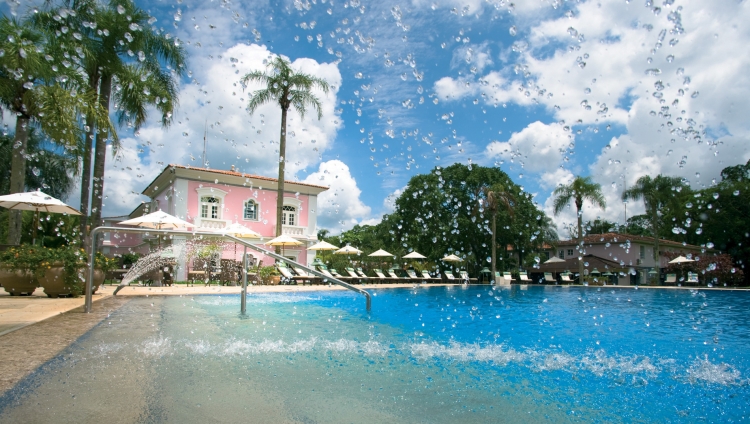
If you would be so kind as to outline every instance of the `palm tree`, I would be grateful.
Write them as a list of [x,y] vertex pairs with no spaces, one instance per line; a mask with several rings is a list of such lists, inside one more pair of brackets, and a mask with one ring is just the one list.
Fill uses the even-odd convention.
[[582,226],[582,210],[584,199],[603,209],[606,209],[606,202],[601,190],[600,184],[593,183],[590,177],[586,177],[576,176],[570,184],[557,186],[552,195],[556,196],[553,204],[554,210],[554,214],[557,215],[573,200],[575,204],[577,212],[577,226],[579,258],[579,282],[583,282],[583,274],[584,270],[583,259],[584,246]]
[[278,180],[276,224],[276,236],[282,235],[282,214],[284,190],[284,182],[287,115],[289,108],[293,106],[303,119],[309,104],[317,111],[318,120],[322,118],[322,107],[320,101],[312,92],[313,88],[318,88],[327,94],[329,90],[329,84],[323,79],[314,76],[296,72],[291,67],[291,63],[278,55],[268,65],[271,73],[264,73],[260,71],[254,71],[245,75],[242,80],[243,87],[252,82],[259,83],[264,87],[254,92],[248,103],[249,112],[253,113],[257,108],[268,102],[277,102],[281,109],[281,117]]
[[[146,122],[148,106],[154,106],[161,114],[162,126],[170,125],[177,100],[177,82],[185,68],[185,51],[166,35],[150,29],[151,16],[136,6],[132,0],[110,0],[105,6],[94,0],[66,0],[63,7],[76,10],[77,14],[66,14],[66,19],[59,19],[58,9],[50,10],[36,18],[40,24],[56,29],[66,26],[72,29],[66,33],[79,34],[85,54],[81,62],[88,78],[88,86],[99,93],[98,104],[109,113],[111,100],[118,104],[117,113],[119,125],[126,124],[136,130]],[[95,227],[101,225],[102,202],[107,141],[111,139],[115,150],[119,147],[116,132],[110,128],[92,125],[91,117],[87,117],[86,132],[82,145],[83,167],[81,190],[81,237],[85,242],[87,234],[87,226]],[[91,186],[91,165],[92,141],[94,145],[93,190]],[[90,213],[91,218],[89,223],[87,217]]]
[[662,208],[671,204],[676,198],[674,191],[674,187],[681,187],[683,184],[680,178],[658,175],[652,179],[649,175],[644,175],[639,178],[633,186],[623,192],[622,197],[622,201],[635,200],[643,200],[647,215],[650,222],[654,240],[654,246],[653,257],[656,265],[657,281],[660,281],[659,246],[659,213]]
[[514,212],[513,208],[516,201],[514,196],[503,185],[494,185],[493,187],[482,187],[482,194],[484,198],[483,205],[484,209],[490,213],[491,217],[491,231],[492,235],[491,246],[491,263],[492,279],[494,279],[496,274],[496,232],[497,214],[500,209],[506,210],[512,219]]
[[[0,20],[0,48],[4,53],[0,58],[0,108],[7,110],[16,116],[16,125],[12,151],[10,184],[9,193],[16,193],[26,191],[26,153],[30,128],[36,126],[55,142],[69,148],[75,148],[81,132],[78,116],[89,115],[95,123],[104,128],[111,128],[108,115],[98,108],[95,95],[86,88],[74,59],[72,64],[68,59],[77,54],[73,45],[64,43],[51,31],[33,26],[29,22],[3,16]],[[9,221],[8,244],[19,244],[21,235],[21,215],[19,211],[11,211]]]

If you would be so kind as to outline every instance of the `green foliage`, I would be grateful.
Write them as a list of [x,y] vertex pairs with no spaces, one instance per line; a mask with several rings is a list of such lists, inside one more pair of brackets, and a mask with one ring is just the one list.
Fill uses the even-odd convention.
[[615,223],[597,218],[593,221],[587,221],[584,225],[584,229],[586,234],[605,234],[611,232],[616,232],[619,230],[619,226]]
[[[427,174],[413,176],[404,191],[395,202],[395,211],[383,217],[382,222],[374,226],[358,226],[336,237],[327,237],[326,241],[339,245],[348,242],[367,253],[381,248],[400,257],[413,250],[425,255],[428,259],[407,264],[419,269],[440,267],[449,268],[453,266],[439,261],[445,255],[453,253],[465,259],[460,265],[467,268],[471,274],[475,274],[482,268],[489,265],[492,241],[491,221],[494,211],[497,220],[496,243],[504,254],[499,263],[503,269],[509,269],[507,251],[508,245],[523,256],[539,250],[545,242],[554,242],[557,236],[552,229],[551,221],[533,202],[530,195],[524,192],[501,169],[455,164],[446,168],[437,167]],[[500,207],[495,211],[487,209],[487,192],[507,192],[510,208]],[[372,258],[361,256],[353,258],[371,269],[393,261],[388,258]],[[320,254],[322,259],[334,265],[349,260],[335,258],[340,255]]]

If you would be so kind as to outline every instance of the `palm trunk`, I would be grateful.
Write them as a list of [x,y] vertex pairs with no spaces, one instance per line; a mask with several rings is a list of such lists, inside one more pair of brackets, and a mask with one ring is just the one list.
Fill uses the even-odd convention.
[[492,270],[491,281],[495,282],[496,270],[496,213],[492,213],[492,237],[491,260],[491,266]]
[[[280,136],[279,159],[278,177],[277,200],[276,227],[276,237],[282,235],[283,231],[282,225],[283,209],[284,188],[285,168],[286,131],[287,109],[282,107]],[[276,247],[276,253],[278,254],[280,250],[280,247]]]
[[660,267],[659,246],[658,223],[657,219],[658,219],[657,211],[655,208],[652,212],[652,227],[654,234],[654,252],[653,254],[655,262],[656,277],[657,285],[659,285],[661,281],[660,278]]
[[[29,118],[24,115],[17,116],[15,135],[12,148],[11,171],[9,194],[20,193],[25,192],[26,157],[25,157],[28,139],[28,128]],[[18,210],[9,210],[9,228],[7,242],[12,245],[19,245],[22,233],[22,212]]]
[[[94,116],[87,115],[86,120],[86,125],[88,129],[85,134],[85,138],[83,142],[82,174],[81,187],[80,211],[82,215],[80,217],[80,236],[81,244],[88,252],[88,225],[91,185],[91,167],[92,145],[94,139],[95,131],[94,124]],[[98,73],[93,73],[89,79],[89,88],[96,90],[98,85]]]
[[584,280],[584,262],[583,258],[584,254],[584,246],[582,230],[582,215],[581,210],[582,204],[580,205],[576,201],[578,220],[578,231],[579,267],[579,284],[583,284]]
[[[106,128],[99,128],[97,132],[94,167],[93,172],[93,189],[91,205],[91,228],[95,228],[101,226],[101,218],[104,187],[104,175],[106,155],[106,150],[108,134]],[[111,75],[105,75],[101,77],[100,96],[100,105],[106,112],[108,117],[109,111],[112,77]]]

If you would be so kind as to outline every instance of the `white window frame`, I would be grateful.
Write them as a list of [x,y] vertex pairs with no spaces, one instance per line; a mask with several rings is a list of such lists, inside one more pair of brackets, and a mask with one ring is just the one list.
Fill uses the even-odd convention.
[[287,211],[282,211],[282,225],[293,226],[300,227],[300,212],[302,203],[299,199],[293,198],[286,198],[285,196],[282,206],[295,207],[294,216],[294,223],[288,225]]
[[[243,208],[242,213],[243,221],[257,222],[261,220],[260,214],[261,206],[260,202],[256,199],[254,198],[250,198],[243,202]],[[256,218],[254,219],[247,218],[245,215],[246,207],[247,207],[247,203],[251,201],[255,203],[256,207]]]
[[[223,219],[224,199],[227,193],[228,192],[215,188],[207,187],[204,187],[196,189],[198,196],[198,208],[197,215],[200,219],[221,220]],[[217,208],[217,217],[215,218],[209,216],[203,217],[203,208],[204,204],[203,199],[205,197],[212,197],[218,199]],[[209,206],[207,202],[205,206]]]

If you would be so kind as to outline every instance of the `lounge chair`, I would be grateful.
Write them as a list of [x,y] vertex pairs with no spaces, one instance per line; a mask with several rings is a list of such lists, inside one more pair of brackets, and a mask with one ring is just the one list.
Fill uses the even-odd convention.
[[352,279],[352,277],[348,277],[344,276],[337,271],[336,269],[332,268],[329,269],[329,270],[331,274],[332,274],[334,278],[344,281],[351,281]]
[[365,279],[369,279],[370,277],[366,275],[362,268],[356,268],[355,271],[359,276],[361,278]]
[[328,269],[325,265],[318,265],[317,267],[319,271],[320,272],[327,277],[332,279],[335,278]]
[[298,281],[304,281],[305,277],[302,277],[293,273],[291,269],[286,266],[286,264],[281,263],[276,265],[276,267],[281,274],[283,278],[281,283],[288,284],[294,284],[296,285]]
[[504,284],[511,284],[512,280],[513,280],[512,276],[510,272],[503,272],[503,279],[505,280]]
[[322,283],[322,278],[319,277],[309,273],[303,269],[298,267],[294,267],[295,272],[301,277],[304,277],[303,284],[307,282],[311,284],[318,284]]
[[462,271],[459,271],[460,278],[465,281],[470,283],[472,282],[476,282],[477,280],[478,279],[469,277],[468,272],[464,270],[460,270]]
[[355,272],[354,268],[350,267],[345,268],[346,271],[349,275],[352,281],[361,281],[361,277]]
[[677,278],[676,274],[668,274],[666,275],[665,284],[674,284],[677,282]]
[[389,269],[388,271],[387,269],[388,274],[392,280],[405,280],[409,278],[403,278],[398,276],[393,269]]
[[564,273],[560,275],[560,278],[561,282],[567,283],[571,283],[574,281],[570,278],[570,274],[568,273]]
[[447,280],[456,280],[455,276],[453,275],[452,271],[443,271],[444,274]]
[[409,278],[412,279],[422,280],[422,278],[415,273],[417,272],[413,269],[407,269],[406,272]]
[[381,269],[373,269],[373,271],[376,275],[377,279],[378,279],[383,283],[392,283],[392,279],[388,277],[383,273]]
[[688,277],[686,281],[687,283],[698,284],[699,282],[698,273],[688,272]]
[[518,281],[523,282],[530,282],[533,281],[529,278],[527,273],[525,272],[519,272],[519,277]]
[[544,275],[544,282],[549,283],[557,283],[557,281],[552,274],[552,273],[545,272]]
[[422,270],[421,272],[422,276],[425,280],[432,281],[436,281],[441,279],[438,277],[432,277],[427,270]]

